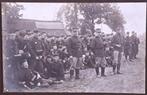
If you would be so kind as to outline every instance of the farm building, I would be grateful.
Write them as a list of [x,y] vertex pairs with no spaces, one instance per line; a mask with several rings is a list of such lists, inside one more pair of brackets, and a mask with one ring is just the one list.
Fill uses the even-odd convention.
[[70,33],[66,31],[62,22],[58,21],[43,21],[35,20],[23,19],[19,19],[21,20],[17,20],[15,24],[15,30],[17,31],[26,30],[30,30],[30,31],[34,30],[38,30],[40,32],[46,32],[48,35],[53,36],[59,36],[70,35]]

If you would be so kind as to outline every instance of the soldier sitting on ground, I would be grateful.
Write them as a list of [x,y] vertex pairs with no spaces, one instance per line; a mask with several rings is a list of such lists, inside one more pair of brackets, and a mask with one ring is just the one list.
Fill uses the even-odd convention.
[[34,72],[30,69],[28,67],[28,63],[26,59],[23,59],[22,63],[21,68],[18,72],[18,76],[19,74],[18,78],[18,82],[19,86],[20,84],[24,86],[25,87],[30,89],[31,87],[31,89],[37,86],[40,86],[42,82],[42,79],[40,75],[38,74],[40,73]]
[[55,78],[56,82],[58,83],[62,83],[64,79],[64,71],[63,64],[59,58],[59,55],[55,55],[57,54],[53,55],[52,54],[52,58],[53,60],[50,65],[50,76],[54,78]]
[[94,65],[93,57],[89,54],[91,53],[87,51],[85,54],[85,56],[83,62],[85,67],[88,68],[93,68],[95,64]]

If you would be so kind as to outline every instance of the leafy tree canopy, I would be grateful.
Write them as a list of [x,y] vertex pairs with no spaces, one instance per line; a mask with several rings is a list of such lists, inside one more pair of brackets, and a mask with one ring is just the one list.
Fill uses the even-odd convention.
[[116,32],[118,28],[119,29],[123,29],[125,21],[123,15],[122,16],[121,12],[117,6],[109,3],[72,3],[62,6],[60,10],[59,11],[57,16],[58,20],[60,20],[65,23],[66,28],[70,29],[70,28],[75,26],[75,25],[81,29],[82,34],[85,34],[87,30],[91,30],[89,31],[94,32],[95,24],[99,24],[103,23],[108,25],[112,30]]

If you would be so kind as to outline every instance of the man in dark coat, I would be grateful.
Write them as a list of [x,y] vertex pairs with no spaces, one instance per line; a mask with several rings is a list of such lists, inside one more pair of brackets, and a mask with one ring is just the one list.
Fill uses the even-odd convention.
[[132,61],[130,58],[131,45],[130,40],[129,32],[127,32],[127,35],[124,42],[124,52],[125,58],[127,61],[129,56],[129,60]]
[[43,62],[43,55],[44,49],[42,41],[38,38],[38,35],[35,35],[31,42],[31,49],[32,53],[31,51],[32,56],[31,54],[32,58],[33,56],[34,62],[31,67],[35,70],[41,74],[39,75],[43,75],[44,71],[43,64],[44,60]]
[[[111,41],[111,44],[114,50],[114,64],[116,64],[116,68],[115,66],[114,69],[117,69],[117,74],[122,74],[120,72],[121,60],[123,48],[124,40],[124,38],[121,32],[121,30],[120,31],[119,29],[113,37]],[[114,74],[115,74],[115,73],[114,72]]]
[[74,70],[75,68],[75,71],[76,77],[74,78],[79,79],[80,78],[79,75],[80,72],[79,71],[82,65],[83,65],[82,62],[82,43],[80,39],[79,40],[78,32],[77,28],[73,28],[72,32],[72,36],[68,39],[67,46],[67,47],[69,54],[73,60],[73,62],[72,66],[74,69],[71,69],[70,72],[70,77],[72,78],[74,74]]
[[19,64],[21,64],[21,68],[18,72],[17,74],[19,75],[17,78],[19,84],[23,84],[25,87],[30,88],[35,88],[33,87],[37,86],[41,85],[42,81],[42,79],[40,75],[36,72],[34,72],[30,69],[28,67],[28,63],[26,59],[24,58],[23,58],[21,63]]
[[136,38],[135,33],[136,32],[132,31],[132,34],[130,38],[131,40],[131,54],[130,55],[131,59],[135,59],[135,57],[137,50],[137,46],[139,45],[136,45],[137,41],[137,36]]
[[140,43],[140,41],[138,37],[137,38],[137,33],[135,33],[135,38],[136,36],[135,43],[135,51],[134,58],[136,59],[138,57],[136,57],[138,53],[139,49],[139,47],[138,47]]
[[95,65],[96,74],[99,75],[99,68],[101,68],[101,76],[105,76],[105,70],[106,62],[104,57],[105,55],[104,43],[100,35],[101,31],[99,28],[98,30],[96,30],[95,34],[95,38],[92,40],[91,45],[92,52],[93,52],[95,56],[95,60],[96,66]]

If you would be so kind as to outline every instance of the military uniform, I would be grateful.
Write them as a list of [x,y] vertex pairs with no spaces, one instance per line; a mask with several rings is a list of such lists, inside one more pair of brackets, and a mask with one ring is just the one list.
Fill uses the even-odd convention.
[[54,59],[53,62],[51,66],[51,72],[53,76],[58,80],[56,81],[64,80],[64,70],[63,63],[59,60],[55,61]]
[[131,39],[131,51],[130,58],[133,59],[135,58],[136,50],[136,46],[135,42],[136,44],[136,39],[135,35],[132,35],[130,39]]
[[125,59],[128,60],[128,55],[130,60],[130,54],[131,48],[130,37],[128,35],[125,39],[124,46],[124,51]]
[[139,38],[136,37],[135,46],[135,53],[134,58],[136,58],[137,54],[138,54],[140,41]]
[[[82,66],[83,66],[82,61],[82,53],[83,55],[82,50],[82,43],[78,36],[74,36],[76,35],[72,36],[72,37],[68,39],[67,45],[67,49],[69,53],[69,55],[73,57],[72,59],[73,59],[72,67],[75,69],[76,77],[76,79],[79,79],[79,71]],[[70,73],[70,74],[72,78],[74,74],[74,70],[71,70]]]
[[34,60],[32,61],[34,61],[31,67],[42,75],[44,72],[44,68],[43,63],[44,65],[43,61],[44,63],[43,56],[44,49],[42,41],[36,38],[34,38],[33,40],[32,38],[31,47],[32,53],[31,53]]
[[96,74],[99,75],[99,66],[101,69],[101,76],[105,76],[105,71],[106,61],[104,57],[105,57],[105,48],[104,50],[105,46],[104,48],[104,43],[100,35],[96,36],[92,41],[91,46],[92,52],[93,52],[95,56],[95,60],[96,66],[95,65]]
[[114,60],[113,61],[116,65],[117,66],[113,68],[116,69],[117,69],[117,73],[120,74],[121,58],[122,56],[123,47],[124,43],[124,39],[122,35],[118,32],[113,36],[113,37],[111,41],[111,44],[114,50]]

